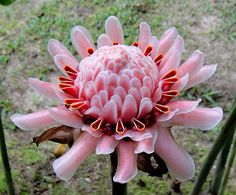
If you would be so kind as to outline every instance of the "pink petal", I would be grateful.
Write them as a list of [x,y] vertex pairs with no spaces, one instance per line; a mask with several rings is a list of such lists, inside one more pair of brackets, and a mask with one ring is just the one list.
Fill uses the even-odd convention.
[[58,41],[54,39],[50,39],[48,43],[48,51],[50,55],[54,58],[54,56],[59,55],[57,54],[62,54],[66,56],[76,63],[78,61],[75,58],[68,50],[63,44]]
[[186,75],[179,79],[175,84],[170,87],[170,90],[175,90],[179,91],[183,90],[186,85],[187,85],[189,78],[189,74],[186,74]]
[[65,101],[63,100],[69,98],[74,98],[74,97],[70,95],[65,93],[60,89],[56,86],[53,86],[53,90],[58,98],[59,100],[60,98],[61,102]]
[[154,46],[153,47],[153,49],[151,53],[151,56],[154,60],[156,58],[158,50],[159,44],[158,40],[156,36],[152,36],[150,41],[150,45]]
[[84,33],[84,29],[83,31],[80,27],[81,26],[77,26],[72,29],[71,38],[72,36],[72,42],[77,51],[81,56],[83,58],[89,56],[88,49],[91,48],[94,50],[95,50],[94,44],[93,43],[88,35],[89,34]]
[[15,125],[24,130],[28,130],[37,129],[45,127],[52,125],[58,125],[59,123],[54,120],[50,115],[48,111],[49,110],[45,110],[41,111],[23,115],[19,114],[15,114],[10,117],[10,118]]
[[96,146],[97,138],[96,138],[92,136],[87,133],[83,133],[76,142],[74,142],[73,146],[70,148],[68,152],[64,154],[64,155],[53,162],[53,168],[56,174],[60,179],[64,180],[68,180],[72,177],[79,166],[88,156],[94,152]]
[[151,29],[149,25],[145,22],[141,22],[139,27],[140,27],[139,39],[138,40],[139,44],[139,48],[143,51],[144,51],[146,47],[147,47],[152,35],[151,33]]
[[173,118],[166,122],[161,124],[161,126],[175,126],[173,125],[183,126],[191,128],[198,128],[204,130],[209,130],[213,128],[221,121],[223,116],[223,112],[221,108],[220,107],[210,108],[199,108],[200,107],[197,108],[191,112],[183,114],[175,115]]
[[102,47],[103,46],[111,46],[112,44],[112,43],[108,35],[106,34],[101,34],[98,38],[97,42],[98,48]]
[[177,110],[170,111],[169,113],[163,114],[157,117],[157,121],[160,123],[167,121],[168,121],[175,116],[176,112],[178,112],[178,108]]
[[49,111],[51,117],[56,121],[57,121],[62,124],[68,126],[76,128],[81,128],[82,124],[83,124],[80,116],[74,112],[72,111],[70,111],[63,106],[59,106],[59,107],[50,108]]
[[109,154],[113,152],[116,147],[118,143],[119,142],[112,137],[114,136],[104,135],[98,140],[96,148],[96,154]]
[[105,27],[106,33],[110,38],[112,42],[115,42],[121,44],[124,42],[123,31],[122,25],[120,23],[118,19],[114,16],[110,16],[106,21],[105,23]]
[[38,80],[40,79],[34,78],[29,78],[28,81],[31,87],[37,92],[49,98],[51,98],[55,100],[59,100],[59,99],[54,90],[54,85],[48,82],[42,81]]
[[176,37],[178,36],[178,33],[175,27],[172,27],[170,28],[165,32],[161,38],[160,37],[159,44],[158,53],[164,55],[162,54],[166,54],[166,53],[170,48],[174,42]]
[[99,118],[97,117],[101,116],[101,111],[98,107],[94,106],[91,107],[83,113],[86,115],[89,115],[94,118]]
[[178,114],[182,114],[186,113],[191,112],[195,109],[196,109],[199,104],[201,101],[201,99],[200,99],[196,101],[171,101],[166,104],[166,106],[170,107],[171,110],[177,110],[177,109],[179,110],[175,113]]
[[179,35],[175,38],[175,40],[170,50],[175,49],[177,49],[178,50],[180,54],[182,54],[184,50],[184,42],[183,38]]
[[138,154],[144,152],[148,154],[150,154],[154,152],[154,148],[158,134],[158,133],[157,129],[153,129],[151,130],[152,136],[152,138],[150,138],[137,142],[135,150],[135,153]]
[[111,100],[109,101],[105,104],[105,105],[102,110],[102,118],[109,123],[113,124],[117,122],[117,120],[118,114],[116,105],[115,101]]
[[131,95],[127,95],[125,98],[124,103],[122,108],[121,117],[124,122],[128,122],[131,121],[132,118],[136,116],[138,110],[137,109],[137,104],[133,103],[135,102],[135,98]]
[[152,138],[152,134],[148,128],[146,128],[145,131],[140,132],[142,131],[132,130],[126,130],[124,134],[115,134],[114,138],[117,140],[120,140],[124,138],[129,138],[133,140],[134,141],[140,141],[150,138]]
[[54,61],[56,65],[59,69],[60,71],[66,75],[66,73],[64,69],[64,68],[66,65],[71,67],[75,69],[78,67],[79,63],[80,62],[75,62],[66,56],[62,54],[58,54],[54,57]]
[[162,82],[159,82],[159,85],[155,90],[152,95],[152,101],[156,103],[161,100],[162,95],[162,91],[161,86],[162,86]]
[[169,57],[166,62],[163,66],[161,70],[160,71],[160,77],[161,77],[169,71],[172,70],[177,69],[180,63],[181,54],[180,53],[177,49],[173,49]]
[[178,76],[181,77],[182,77],[188,73],[190,77],[198,72],[203,65],[204,63],[204,58],[205,58],[203,53],[200,51],[198,50],[196,51],[190,56],[188,60],[179,67],[178,72]]
[[102,131],[97,131],[93,129],[89,126],[87,125],[83,125],[81,128],[81,130],[89,134],[94,137],[100,137],[104,134],[103,133]]
[[198,73],[197,73],[189,79],[188,83],[187,84],[184,89],[185,90],[197,85],[206,81],[207,80],[215,73],[217,66],[216,64],[212,65],[206,65],[201,68]]
[[159,128],[158,130],[158,134],[155,151],[165,162],[170,172],[180,181],[185,181],[191,179],[194,175],[195,170],[195,166],[193,161],[190,155],[179,146],[178,146],[167,128]]
[[138,155],[134,154],[135,145],[134,143],[130,141],[126,142],[124,141],[120,141],[117,148],[118,160],[118,164],[116,172],[113,178],[114,183],[115,182],[122,183],[126,183],[130,180],[136,176],[137,172],[137,156]]
[[144,99],[143,97],[140,103],[139,109],[138,118],[142,118],[143,117],[152,111],[153,107],[153,103],[150,98],[145,97]]

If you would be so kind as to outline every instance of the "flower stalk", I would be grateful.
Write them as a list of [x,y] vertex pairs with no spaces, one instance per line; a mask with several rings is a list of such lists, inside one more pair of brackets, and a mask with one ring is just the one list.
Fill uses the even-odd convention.
[[6,181],[7,185],[7,190],[9,195],[13,195],[15,194],[14,187],[11,174],[11,169],[9,163],[7,151],[6,147],[4,134],[2,125],[1,116],[2,110],[0,106],[0,140],[1,156],[3,165],[5,176]]
[[118,157],[116,151],[114,151],[114,152],[110,154],[111,164],[111,172],[112,188],[112,195],[125,195],[129,194],[127,192],[127,183],[123,184],[115,182],[113,180],[114,175],[115,175],[118,163]]
[[236,116],[236,100],[233,105],[233,107],[222,129],[208,155],[200,171],[200,173],[197,180],[196,181],[193,189],[191,193],[192,195],[196,195],[200,194],[202,187],[205,182],[208,175],[212,166],[213,166],[214,162],[217,157],[218,154],[224,145],[226,140],[230,137],[235,130],[235,128],[232,128],[236,126],[235,118]]
[[219,193],[217,194],[222,195],[223,195],[226,187],[230,172],[231,169],[235,158],[236,152],[236,135],[235,133],[234,138],[233,145],[231,149],[231,151],[228,162],[227,163],[225,171],[223,177],[219,191]]

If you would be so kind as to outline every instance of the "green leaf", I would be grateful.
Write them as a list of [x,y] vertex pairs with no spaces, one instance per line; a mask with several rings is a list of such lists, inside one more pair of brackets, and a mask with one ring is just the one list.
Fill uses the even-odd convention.
[[0,0],[0,4],[4,5],[8,5],[12,4],[15,0]]

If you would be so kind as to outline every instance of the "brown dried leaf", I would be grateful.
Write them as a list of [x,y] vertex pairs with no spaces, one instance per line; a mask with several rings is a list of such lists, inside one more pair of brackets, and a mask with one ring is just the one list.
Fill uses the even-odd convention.
[[65,126],[61,126],[57,127],[54,127],[47,130],[39,136],[37,136],[33,138],[33,142],[36,143],[37,146],[41,143],[45,141],[51,141],[63,144],[67,144],[72,145],[70,144],[74,142],[74,133],[75,129],[71,127]]

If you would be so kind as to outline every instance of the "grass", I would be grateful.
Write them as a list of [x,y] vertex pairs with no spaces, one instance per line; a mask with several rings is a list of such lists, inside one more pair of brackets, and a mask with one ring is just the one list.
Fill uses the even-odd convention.
[[[159,37],[169,26],[175,26],[185,39],[186,51],[183,56],[185,60],[190,53],[199,48],[207,53],[207,63],[222,63],[213,81],[190,90],[182,95],[191,99],[203,98],[203,106],[223,106],[226,112],[229,110],[228,105],[233,96],[230,87],[229,76],[225,77],[224,72],[233,72],[235,65],[233,61],[236,57],[234,53],[236,46],[232,43],[235,39],[235,3],[231,1],[224,2],[202,1],[191,2],[186,0],[178,4],[172,0],[159,1],[149,0],[119,1],[99,0],[88,1],[82,0],[73,0],[62,2],[58,0],[40,1],[20,0],[7,7],[0,7],[0,73],[0,104],[3,108],[3,121],[7,137],[7,145],[13,170],[13,176],[18,194],[34,194],[38,193],[61,194],[109,194],[111,186],[109,172],[109,157],[93,155],[82,164],[73,180],[67,184],[57,179],[53,173],[50,164],[54,158],[52,154],[54,144],[44,144],[38,148],[30,144],[35,133],[25,133],[20,131],[10,122],[9,117],[13,112],[28,112],[35,111],[53,103],[39,96],[27,87],[27,77],[36,77],[42,80],[53,80],[60,72],[53,66],[53,62],[46,50],[48,39],[54,38],[63,42],[75,55],[75,51],[70,42],[70,29],[76,25],[83,25],[89,29],[95,42],[99,34],[104,32],[104,23],[106,18],[111,15],[117,15],[123,24],[126,44],[130,44],[137,39],[139,22],[146,21],[151,25],[153,33]],[[195,130],[176,130],[176,140],[187,148],[196,162],[198,172],[213,141],[219,131],[219,127],[211,132],[203,132]],[[129,183],[130,194],[165,194],[169,191],[168,182],[150,177],[143,173],[139,173],[137,177]],[[232,175],[226,194],[236,194],[236,186],[232,183],[236,175]],[[191,190],[195,177],[192,181],[184,183],[182,187],[184,194],[188,194]],[[5,193],[6,189],[1,167],[0,168],[0,193]],[[225,54],[221,52],[229,48]],[[209,184],[209,178],[204,190]]]

